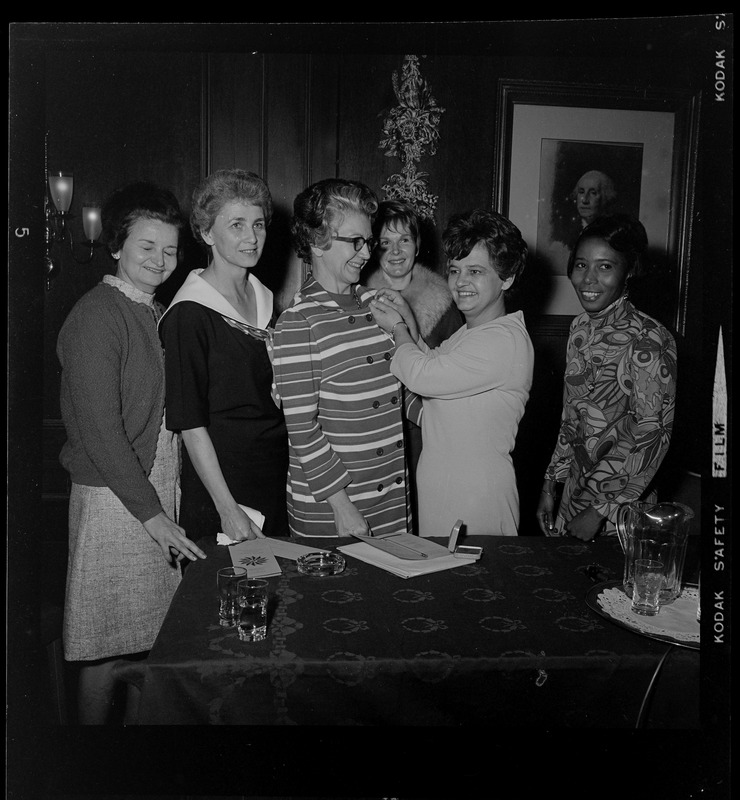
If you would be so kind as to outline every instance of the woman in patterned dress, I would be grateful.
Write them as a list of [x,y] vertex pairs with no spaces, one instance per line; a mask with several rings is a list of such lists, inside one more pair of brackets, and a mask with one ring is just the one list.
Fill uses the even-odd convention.
[[178,443],[164,425],[164,361],[156,325],[163,308],[154,300],[154,291],[172,274],[177,262],[179,235],[185,224],[173,194],[147,183],[135,183],[113,194],[102,209],[103,233],[118,269],[76,302],[58,336],[57,353],[62,366],[60,406],[67,436],[59,459],[72,478],[69,512],[69,549],[63,635],[65,659],[79,662],[78,715],[80,724],[104,724],[109,718],[116,688],[112,668],[117,658],[139,657],[151,648],[180,578],[180,560],[206,557],[186,536],[184,530],[175,522],[178,497]]
[[370,230],[378,205],[374,192],[359,182],[329,178],[305,189],[295,200],[292,230],[296,254],[311,266],[311,272],[289,306],[278,318],[274,341],[274,370],[287,424],[290,447],[288,486],[288,508],[291,531],[296,536],[342,537],[371,530],[376,534],[408,530],[409,518],[402,412],[402,386],[389,370],[393,341],[375,323],[367,305],[372,293],[359,284],[360,271],[369,259],[374,243]]
[[[647,497],[651,482],[668,450],[674,417],[677,366],[675,339],[663,325],[634,307],[627,295],[628,280],[639,275],[648,242],[644,226],[631,216],[622,214],[596,218],[580,235],[569,260],[568,274],[584,310],[571,324],[567,348],[562,419],[556,446],[546,472],[537,512],[538,525],[545,535],[570,535],[588,542],[599,533],[613,534],[619,505]],[[556,499],[561,488],[563,492],[555,518]]]

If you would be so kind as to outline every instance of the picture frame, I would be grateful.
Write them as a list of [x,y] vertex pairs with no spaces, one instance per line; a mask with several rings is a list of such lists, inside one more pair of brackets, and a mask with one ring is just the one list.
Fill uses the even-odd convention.
[[628,87],[503,79],[498,80],[493,207],[517,225],[527,243],[533,267],[542,281],[541,314],[548,316],[571,316],[582,311],[566,273],[567,258],[578,227],[565,232],[567,212],[578,225],[571,193],[586,172],[597,178],[612,173],[612,210],[636,214],[647,230],[651,259],[669,279],[670,292],[662,291],[663,315],[680,335],[685,331],[687,290],[690,277],[690,245],[692,233],[700,95],[664,90],[637,91]]

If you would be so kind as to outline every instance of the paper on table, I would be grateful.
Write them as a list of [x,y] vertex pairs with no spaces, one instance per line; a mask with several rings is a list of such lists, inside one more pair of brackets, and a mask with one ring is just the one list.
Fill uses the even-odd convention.
[[280,575],[282,571],[277,561],[267,538],[262,538],[241,541],[229,547],[229,551],[233,565],[247,568],[248,578],[263,578]]
[[385,570],[403,578],[407,578],[438,571],[466,566],[468,562],[455,557],[448,552],[446,556],[415,560],[408,560],[399,558],[389,553],[369,545],[364,542],[360,542],[356,544],[341,546],[336,549],[345,554]]
[[404,560],[423,560],[434,559],[450,555],[449,549],[427,539],[406,532],[375,537],[357,534],[353,534],[354,537],[371,546]]
[[297,544],[289,540],[284,540],[266,537],[265,539],[269,544],[274,555],[296,561],[301,556],[307,553],[316,552],[329,552],[324,549]]
[[[295,561],[301,556],[307,553],[316,552],[329,552],[323,548],[313,547],[297,544],[289,540],[278,539],[267,537],[260,540],[268,542],[271,550],[275,556],[289,559]],[[232,547],[240,543],[238,540],[234,540],[222,533],[217,533],[217,544]]]

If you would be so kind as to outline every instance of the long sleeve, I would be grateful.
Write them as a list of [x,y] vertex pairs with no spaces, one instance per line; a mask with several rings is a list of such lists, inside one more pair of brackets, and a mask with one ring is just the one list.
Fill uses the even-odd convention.
[[[94,470],[93,486],[102,483],[113,491],[129,511],[142,523],[162,511],[157,493],[146,475],[152,464],[142,465],[143,440],[151,440],[152,414],[162,417],[162,379],[161,353],[155,351],[159,346],[149,310],[141,307],[127,316],[108,307],[99,307],[88,303],[73,310],[60,332],[57,350],[62,367],[62,409],[70,445],[63,454],[72,466],[71,473],[74,481],[77,465],[82,464],[81,472]],[[134,361],[139,369],[126,369]],[[124,391],[123,380],[130,382]]]
[[[566,480],[570,472],[573,455],[572,443],[575,439],[577,418],[572,415],[569,402],[570,391],[568,382],[566,380],[563,390],[563,406],[561,414],[560,425],[556,442],[550,462],[545,473],[546,479],[562,483]],[[567,343],[566,362],[571,364],[574,360],[575,348],[572,336],[570,336]]]
[[618,505],[640,498],[653,479],[669,447],[674,418],[676,385],[676,349],[674,339],[663,328],[648,326],[633,347],[626,365],[626,375],[620,382],[631,386],[626,424],[622,427],[616,421],[603,439],[613,438],[613,447],[595,464],[585,486],[594,496],[593,506],[602,515],[614,521]]
[[322,356],[309,323],[298,310],[288,309],[281,315],[276,326],[273,344],[273,366],[278,392],[282,402],[290,443],[301,464],[311,492],[317,501],[324,500],[348,485],[352,479],[323,432],[319,420],[319,410]]
[[454,335],[439,347],[432,350],[405,343],[396,350],[391,363],[391,370],[405,386],[420,396],[444,399],[455,399],[509,385],[513,372],[531,368],[531,344],[525,334],[516,327],[496,322],[471,330],[466,330]]
[[556,446],[546,473],[547,478],[565,482],[560,514],[566,522],[589,505],[613,523],[619,505],[644,496],[669,447],[674,415],[677,370],[675,341],[670,333],[660,324],[622,299],[600,318],[590,319],[587,314],[576,318],[571,327],[566,356],[563,412]]

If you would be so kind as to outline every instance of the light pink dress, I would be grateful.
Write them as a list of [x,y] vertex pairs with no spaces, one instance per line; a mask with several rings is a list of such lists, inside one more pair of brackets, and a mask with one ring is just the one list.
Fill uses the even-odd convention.
[[417,473],[420,536],[448,536],[457,519],[462,519],[469,535],[518,535],[519,500],[511,454],[532,383],[534,352],[521,312],[515,312],[471,329],[462,327],[435,349],[407,344],[400,346],[392,358],[391,371],[411,390],[423,398],[421,422],[423,446]]

